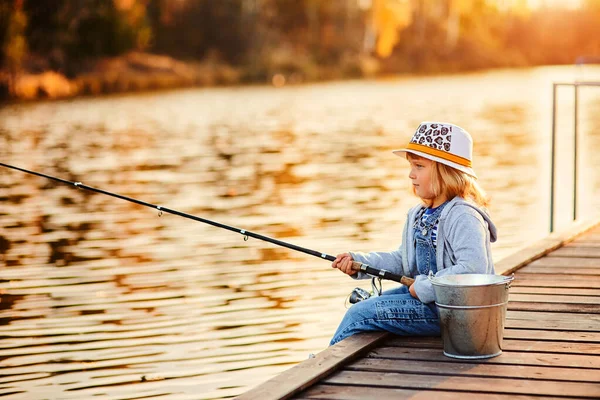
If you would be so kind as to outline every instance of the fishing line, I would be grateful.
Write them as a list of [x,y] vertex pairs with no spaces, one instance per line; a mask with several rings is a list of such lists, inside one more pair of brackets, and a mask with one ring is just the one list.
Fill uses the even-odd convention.
[[[176,210],[143,201],[101,189],[92,187],[79,182],[75,182],[18,167],[0,162],[1,166],[76,187],[76,188],[106,195],[117,198],[157,210],[159,217],[164,213],[168,213],[214,226],[220,228],[235,232],[243,235],[245,242],[250,237],[263,241],[330,261],[334,261],[336,257],[331,255],[306,248],[256,233],[203,218]],[[354,270],[363,272],[374,277],[395,281],[403,284],[409,287],[414,281],[414,279],[389,272],[389,271],[374,268],[366,264],[354,261],[353,266]]]

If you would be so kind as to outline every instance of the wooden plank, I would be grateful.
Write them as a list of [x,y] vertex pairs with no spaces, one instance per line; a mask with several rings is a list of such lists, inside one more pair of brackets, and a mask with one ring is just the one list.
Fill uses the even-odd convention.
[[587,342],[600,343],[600,332],[567,331],[563,331],[524,329],[520,329],[504,328],[504,339],[523,339],[546,340],[560,341],[577,342]]
[[600,371],[592,369],[584,369],[557,367],[540,367],[482,363],[478,364],[460,362],[459,360],[444,362],[437,362],[414,360],[378,359],[367,358],[358,360],[344,368],[345,370],[379,372],[394,372],[436,375],[455,375],[460,376],[489,377],[569,381],[589,382],[598,383]]
[[589,323],[584,320],[576,322],[564,321],[554,321],[548,320],[542,321],[538,321],[527,319],[507,319],[505,323],[505,328],[520,329],[525,329],[557,331],[598,332],[600,331],[596,322]]
[[580,296],[600,296],[600,289],[567,288],[549,288],[545,287],[517,286],[511,286],[510,291],[511,294],[542,294],[557,295]]
[[600,307],[596,304],[568,304],[550,303],[528,302],[509,302],[508,306],[508,310],[519,311],[538,311],[562,313],[591,313],[600,314]]
[[590,267],[573,267],[569,266],[557,267],[547,267],[525,266],[518,271],[518,275],[519,277],[525,274],[542,274],[565,275],[570,275],[574,274],[581,275],[600,275],[600,266]]
[[572,248],[600,248],[600,240],[596,241],[597,240],[576,240],[572,242],[565,245],[565,247]]
[[572,242],[573,243],[596,243],[600,242],[600,234],[592,233],[588,233],[584,235],[583,235]]
[[[600,355],[600,344],[596,343],[587,343],[545,340],[545,341],[514,339],[510,339],[504,338],[502,347],[504,351],[538,352],[551,353],[573,354],[594,355]],[[388,347],[416,347],[434,349],[442,349],[443,345],[441,338],[435,337],[402,337],[392,336],[382,345]]]
[[554,253],[550,253],[550,254],[546,256],[536,260],[528,264],[527,266],[544,267],[553,267],[566,268],[567,261],[570,266],[581,268],[590,267],[600,267],[600,260],[595,258],[588,258],[572,257],[566,260],[564,257],[553,257],[552,254]]
[[[464,362],[495,364],[506,364],[540,366],[573,367],[584,368],[592,368],[597,369],[600,377],[600,357],[593,355],[569,354],[548,353],[520,351],[510,351],[506,350],[500,355],[496,357],[484,360],[465,360]],[[450,359],[443,355],[442,349],[437,349],[413,347],[380,347],[368,353],[368,357],[376,358],[407,359],[427,361],[447,361]]]
[[508,310],[506,315],[507,319],[519,319],[532,320],[544,322],[552,321],[569,322],[580,322],[584,321],[587,323],[592,323],[596,326],[598,331],[600,331],[600,317],[596,314],[587,314],[583,315],[571,314],[566,314],[546,312],[515,311],[514,311]]
[[520,302],[549,303],[570,304],[588,304],[600,306],[600,296],[575,296],[561,295],[539,294],[525,294],[511,293],[509,296],[509,303]]
[[[458,387],[451,391],[431,390],[426,389],[422,390],[357,386],[346,386],[323,384],[319,384],[307,390],[294,399],[300,400],[305,399],[356,400],[374,399],[381,400],[396,400],[401,399],[422,400],[454,400],[458,399],[465,400],[530,400],[539,399],[539,396],[533,396],[509,394],[491,394],[464,392],[458,390]],[[564,399],[564,397],[544,397],[545,400],[551,400]]]
[[417,389],[439,389],[454,390],[458,388],[462,391],[480,392],[485,393],[528,394],[547,396],[567,396],[599,399],[600,395],[600,383],[552,381],[548,380],[534,380],[479,377],[446,376],[440,375],[420,375],[404,373],[384,372],[341,371],[324,380],[327,383],[345,385],[360,385],[374,387],[383,387]]
[[[508,339],[523,340],[551,341],[558,342],[573,342],[596,343],[600,343],[600,331],[587,332],[583,331],[544,330],[529,329],[505,328],[503,334],[505,344]],[[402,341],[410,339],[410,337],[405,337],[391,336],[386,343],[393,343],[395,340]],[[441,342],[441,338],[436,338],[437,341]]]
[[511,285],[517,283],[523,279],[536,280],[542,282],[548,280],[559,280],[563,282],[573,282],[578,283],[584,287],[589,282],[600,283],[600,277],[596,276],[592,276],[579,274],[569,274],[565,275],[561,273],[554,274],[550,273],[530,274],[532,273],[519,273]]
[[319,353],[315,357],[304,361],[290,369],[285,371],[267,382],[237,397],[240,400],[248,400],[287,399],[319,381],[345,364],[350,362],[362,354],[367,352],[390,335],[386,331],[354,335]]
[[557,275],[549,275],[549,277],[544,278],[537,275],[533,278],[529,275],[521,275],[511,283],[511,288],[515,286],[525,286],[544,287],[567,288],[599,289],[600,289],[600,280],[587,280],[578,278],[578,280],[562,279],[566,276],[560,276],[557,279]]
[[553,257],[569,257],[592,258],[600,258],[600,247],[562,247],[553,251],[552,254]]
[[539,340],[534,340],[514,339],[504,338],[502,348],[506,351],[539,352],[555,353],[558,354],[572,354],[595,355],[600,355],[600,343],[587,343],[563,341]]
[[600,232],[599,230],[598,232],[596,228],[589,230],[586,234],[581,236],[576,239],[578,241],[592,240],[596,240],[600,241]]

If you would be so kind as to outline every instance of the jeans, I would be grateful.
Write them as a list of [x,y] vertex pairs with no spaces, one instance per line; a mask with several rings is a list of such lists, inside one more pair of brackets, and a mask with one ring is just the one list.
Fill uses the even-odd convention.
[[[369,298],[353,305],[346,313],[330,343],[332,345],[356,333],[371,331],[386,331],[403,336],[440,336],[440,329],[438,315],[435,303],[425,304],[411,296],[406,285],[385,292],[380,296]],[[414,227],[416,262],[419,274],[426,275],[431,271],[437,273],[436,256],[436,248],[433,243],[433,229],[446,203],[444,203],[423,221],[419,215]]]
[[356,333],[371,331],[388,331],[397,335],[406,336],[440,336],[439,320],[435,303],[425,304],[411,296],[406,286],[401,286],[384,292],[381,296],[373,297],[359,302],[351,306],[346,313],[330,343],[332,345]]

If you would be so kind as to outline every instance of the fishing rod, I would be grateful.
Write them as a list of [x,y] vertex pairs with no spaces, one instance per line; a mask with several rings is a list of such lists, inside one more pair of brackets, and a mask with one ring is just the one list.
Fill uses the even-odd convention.
[[[33,171],[0,162],[1,166],[48,179],[89,191],[106,195],[155,209],[162,215],[162,213],[167,213],[190,219],[224,229],[243,234],[245,242],[250,237],[301,252],[330,261],[334,261],[337,257],[306,248],[266,236],[196,216],[165,207],[160,206],[115,193],[88,186],[80,182],[74,182]],[[391,280],[409,286],[414,282],[413,278],[400,275],[384,270],[374,268],[366,264],[355,261],[353,261],[352,268],[378,278]]]

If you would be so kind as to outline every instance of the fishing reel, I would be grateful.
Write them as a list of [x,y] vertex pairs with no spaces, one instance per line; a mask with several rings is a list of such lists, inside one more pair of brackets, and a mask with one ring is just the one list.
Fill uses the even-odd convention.
[[359,287],[355,288],[350,294],[348,298],[348,303],[355,304],[361,301],[374,297],[380,296],[382,291],[382,285],[380,277],[371,277],[371,287],[372,289],[370,293],[366,290]]

